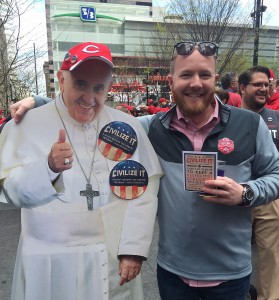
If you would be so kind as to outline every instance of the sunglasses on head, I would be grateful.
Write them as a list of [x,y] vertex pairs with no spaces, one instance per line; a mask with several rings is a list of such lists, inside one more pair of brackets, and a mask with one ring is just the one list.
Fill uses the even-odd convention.
[[218,53],[218,46],[216,43],[203,41],[202,42],[198,42],[184,41],[185,42],[180,42],[175,45],[174,48],[174,49],[178,55],[186,56],[191,54],[194,50],[196,46],[197,46],[200,53],[205,56],[210,56],[217,55]]

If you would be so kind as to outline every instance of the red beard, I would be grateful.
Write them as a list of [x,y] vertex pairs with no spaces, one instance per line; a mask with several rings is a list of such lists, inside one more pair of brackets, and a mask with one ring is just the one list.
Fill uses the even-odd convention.
[[192,116],[196,116],[203,113],[207,110],[208,107],[211,107],[214,102],[215,102],[214,97],[214,91],[211,92],[207,94],[207,95],[203,100],[203,101],[199,99],[185,99],[186,96],[182,96],[174,91],[172,91],[173,95],[173,100],[177,105],[182,114],[185,116],[191,117]]

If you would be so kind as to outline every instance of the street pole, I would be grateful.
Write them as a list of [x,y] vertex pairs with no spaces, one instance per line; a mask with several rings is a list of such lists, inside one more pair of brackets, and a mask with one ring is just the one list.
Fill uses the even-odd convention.
[[148,83],[146,86],[146,103],[148,104],[149,93],[148,88]]
[[262,24],[262,15],[265,11],[267,7],[263,5],[263,0],[255,0],[254,7],[254,11],[251,15],[254,19],[253,23],[253,27],[255,28],[254,50],[253,59],[253,66],[258,65],[258,59],[259,45],[260,27]]
[[35,74],[36,91],[37,96],[38,94],[38,84],[37,73],[36,58],[36,54],[35,43],[33,43],[33,48],[34,58]]

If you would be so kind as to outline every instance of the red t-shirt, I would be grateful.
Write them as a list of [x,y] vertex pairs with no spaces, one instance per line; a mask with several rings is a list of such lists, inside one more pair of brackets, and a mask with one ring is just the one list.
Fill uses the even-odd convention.
[[241,107],[241,96],[239,94],[228,91],[229,95],[229,99],[227,103],[229,105],[237,107]]
[[6,119],[7,118],[4,118],[0,119],[0,125],[4,123]]
[[267,101],[266,105],[264,106],[266,107],[273,110],[279,110],[279,91],[276,91]]

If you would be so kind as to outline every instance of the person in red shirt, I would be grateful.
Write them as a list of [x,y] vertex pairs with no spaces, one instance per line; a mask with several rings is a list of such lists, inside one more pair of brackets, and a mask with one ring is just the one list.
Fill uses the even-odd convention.
[[270,68],[270,76],[269,83],[270,81],[269,92],[269,98],[266,103],[265,107],[266,107],[273,110],[279,110],[279,92],[276,88],[276,80],[274,72]]
[[239,107],[241,106],[241,96],[238,94],[239,90],[238,77],[237,73],[233,72],[229,72],[231,73],[226,73],[225,75],[221,77],[221,82],[222,88],[228,92],[229,94],[229,99],[227,103],[227,104],[232,106]]
[[3,115],[3,111],[4,110],[0,109],[0,125],[4,123],[6,119]]
[[159,112],[166,112],[171,109],[169,108],[171,107],[158,107],[158,102],[154,101],[151,105],[145,106],[147,105],[143,105],[140,107],[141,111],[147,112],[147,113],[151,115],[154,114],[155,114]]

